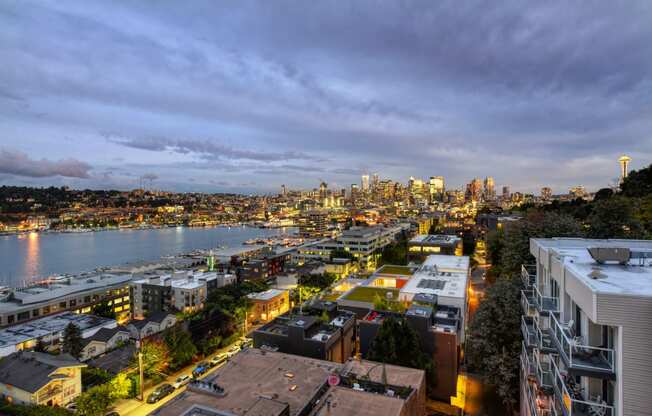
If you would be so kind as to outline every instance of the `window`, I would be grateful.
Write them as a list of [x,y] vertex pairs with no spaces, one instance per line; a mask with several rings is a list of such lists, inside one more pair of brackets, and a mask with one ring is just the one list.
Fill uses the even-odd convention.
[[40,310],[38,309],[34,309],[32,312],[32,316],[34,317],[38,317],[40,314]]
[[66,302],[64,301],[65,302],[60,302],[59,305],[60,308],[66,308],[67,306]]
[[18,321],[20,321],[24,320],[29,319],[30,315],[30,312],[28,311],[23,312],[19,313],[17,317]]
[[15,319],[14,315],[9,315],[7,319],[8,324],[10,324],[14,323]]

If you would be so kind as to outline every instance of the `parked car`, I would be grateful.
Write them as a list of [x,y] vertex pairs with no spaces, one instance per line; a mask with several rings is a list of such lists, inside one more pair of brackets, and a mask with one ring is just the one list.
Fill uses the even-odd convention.
[[116,411],[112,411],[108,413],[104,416],[120,416],[118,412]]
[[72,401],[65,405],[65,409],[66,409],[74,413],[77,411],[77,406],[76,402]]
[[193,377],[197,378],[197,377],[201,376],[207,372],[210,368],[209,364],[205,362],[200,362],[195,368],[192,373]]
[[173,388],[178,389],[183,386],[187,384],[191,381],[191,377],[188,375],[180,375],[176,380],[174,384],[173,382]]
[[210,364],[213,366],[216,366],[226,361],[228,357],[226,353],[221,353],[217,355],[210,360]]
[[147,399],[147,403],[155,403],[173,392],[175,389],[171,384],[165,383],[158,387],[149,395]]
[[247,348],[251,348],[253,345],[253,339],[249,338],[247,338],[240,344],[240,348],[242,349]]
[[226,353],[228,357],[231,357],[238,353],[240,350],[240,346],[236,345],[232,347],[226,352]]

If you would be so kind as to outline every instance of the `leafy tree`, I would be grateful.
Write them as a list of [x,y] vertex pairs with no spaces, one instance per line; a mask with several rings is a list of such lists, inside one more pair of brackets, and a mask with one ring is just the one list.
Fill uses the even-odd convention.
[[74,357],[78,359],[80,355],[83,348],[82,343],[82,338],[81,331],[79,327],[73,323],[69,323],[66,327],[64,331],[62,350],[64,353],[68,353]]
[[298,282],[298,286],[305,286],[318,288],[320,290],[326,289],[328,287],[336,281],[336,275],[329,273],[323,273],[321,274],[306,274],[299,277]]
[[513,407],[518,400],[519,382],[519,356],[521,348],[520,316],[521,312],[518,300],[520,293],[520,283],[514,279],[501,279],[486,290],[485,299],[480,305],[470,325],[466,351],[467,361],[470,367],[481,374],[489,384],[496,386],[498,393],[506,406]]
[[588,227],[588,236],[592,238],[621,238],[630,239],[643,238],[645,233],[642,225],[639,219],[635,217],[636,204],[634,200],[622,197],[615,197],[605,200],[597,201],[593,206],[593,211],[587,219]]
[[126,373],[120,373],[111,380],[109,384],[111,388],[111,398],[114,400],[119,400],[124,399],[130,397],[130,393],[132,389],[132,381]]
[[70,416],[70,412],[65,409],[57,407],[24,405],[13,403],[7,403],[4,399],[0,399],[0,415],[29,416]]
[[165,342],[169,351],[170,361],[170,367],[174,370],[182,367],[191,362],[194,357],[197,353],[197,348],[193,342],[192,338],[188,332],[184,331],[177,327],[175,327],[166,334],[165,338]]
[[386,264],[407,265],[407,241],[403,240],[389,245],[382,250],[378,266]]
[[627,177],[620,186],[622,195],[629,197],[643,197],[652,194],[652,163],[650,166],[636,171],[629,172]]
[[434,364],[431,358],[426,354],[422,352],[420,341],[418,335],[403,317],[388,316],[384,320],[367,354],[367,359],[390,364],[426,370],[429,386],[435,385],[435,379]]
[[112,376],[107,371],[100,368],[86,367],[82,368],[81,375],[82,385],[84,390],[97,385],[103,384],[111,380]]
[[[156,376],[161,375],[168,365],[168,349],[166,345],[163,341],[155,339],[147,339],[141,342],[141,349],[143,365],[143,370],[145,378],[152,378]],[[135,360],[139,359],[136,355]]]
[[77,410],[76,414],[83,416],[103,416],[114,401],[111,396],[111,391],[112,387],[108,384],[103,384],[91,388],[76,398]]
[[602,188],[595,193],[594,197],[594,201],[605,200],[611,198],[614,194],[613,190],[610,188]]
[[92,314],[102,317],[112,319],[116,319],[116,314],[113,309],[112,305],[110,305],[108,301],[104,301],[97,304],[92,308]]

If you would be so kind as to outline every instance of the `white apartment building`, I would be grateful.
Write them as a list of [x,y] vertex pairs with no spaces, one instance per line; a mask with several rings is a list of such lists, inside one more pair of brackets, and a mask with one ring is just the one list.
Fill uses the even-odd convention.
[[629,416],[652,415],[652,353],[652,241],[636,240],[601,240],[555,238],[551,239],[531,239],[530,251],[536,260],[534,265],[523,265],[522,274],[525,288],[521,293],[523,342],[521,360],[521,414],[532,416]]

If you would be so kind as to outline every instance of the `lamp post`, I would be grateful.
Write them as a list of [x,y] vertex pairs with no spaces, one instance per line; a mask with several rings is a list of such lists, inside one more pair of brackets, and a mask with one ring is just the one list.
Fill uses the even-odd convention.
[[138,352],[139,374],[139,399],[140,401],[144,401],[144,373],[142,357],[141,343],[139,340],[135,342],[137,347]]

